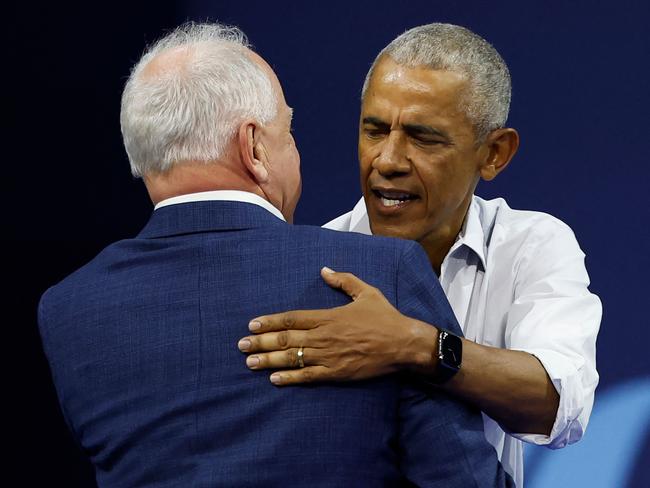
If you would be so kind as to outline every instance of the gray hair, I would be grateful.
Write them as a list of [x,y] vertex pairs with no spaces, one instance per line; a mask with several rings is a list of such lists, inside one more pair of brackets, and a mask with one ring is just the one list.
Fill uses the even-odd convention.
[[366,77],[362,91],[362,100],[365,94],[375,67],[383,56],[388,56],[397,63],[411,68],[423,66],[433,70],[449,70],[465,76],[469,83],[468,89],[460,101],[462,108],[472,123],[477,141],[482,141],[490,131],[505,126],[509,110],[511,95],[511,82],[507,65],[493,46],[476,34],[463,27],[451,24],[434,23],[410,29],[399,36],[381,51],[374,61]]
[[[227,145],[234,135],[239,123],[250,116],[264,125],[276,117],[277,103],[269,76],[248,56],[249,44],[244,33],[237,28],[218,24],[185,23],[147,49],[130,74],[122,96],[120,121],[124,144],[134,176],[168,171],[175,163],[187,161],[214,161],[221,157]],[[146,67],[159,56],[177,50],[182,53],[183,61],[171,64],[151,75]]]

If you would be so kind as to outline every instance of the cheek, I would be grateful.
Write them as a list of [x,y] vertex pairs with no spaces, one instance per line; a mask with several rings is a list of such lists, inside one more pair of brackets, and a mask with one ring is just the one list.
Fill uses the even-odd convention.
[[289,140],[284,148],[284,157],[286,160],[286,164],[295,167],[299,167],[300,163],[300,158],[299,153],[295,144],[293,140]]
[[429,211],[436,208],[449,190],[449,186],[444,176],[444,169],[436,161],[428,160],[424,162],[419,162],[413,165],[413,175],[421,186],[423,193],[425,207]]
[[420,178],[425,189],[427,214],[436,218],[440,218],[448,213],[452,208],[456,208],[461,201],[465,199],[472,182],[472,176],[462,166],[461,161],[453,159],[448,159],[444,158],[433,162],[428,168],[421,168]]
[[360,161],[369,160],[370,161],[376,157],[377,149],[375,144],[371,144],[361,133],[358,140],[358,156]]
[[370,175],[370,166],[364,165],[363,162],[360,162],[359,169],[359,173],[361,189],[362,194],[366,193],[368,183],[368,179]]
[[372,162],[374,158],[370,152],[359,146],[358,156],[359,162],[359,168],[362,179],[365,177],[368,177],[372,170]]

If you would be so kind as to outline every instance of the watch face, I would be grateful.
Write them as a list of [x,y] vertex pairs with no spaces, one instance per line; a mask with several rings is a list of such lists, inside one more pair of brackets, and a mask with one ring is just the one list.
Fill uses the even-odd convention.
[[441,329],[439,334],[438,343],[438,363],[435,371],[433,375],[429,377],[427,381],[433,384],[438,385],[444,383],[453,377],[460,370],[462,359],[462,342],[461,338]]
[[462,360],[462,340],[453,334],[445,333],[444,337],[442,337],[442,342],[441,347],[442,351],[442,363],[447,367],[457,370],[460,368]]
[[444,362],[450,365],[459,366],[461,361],[461,358],[457,356],[457,352],[455,351],[453,347],[447,346],[445,349],[443,357],[444,358]]

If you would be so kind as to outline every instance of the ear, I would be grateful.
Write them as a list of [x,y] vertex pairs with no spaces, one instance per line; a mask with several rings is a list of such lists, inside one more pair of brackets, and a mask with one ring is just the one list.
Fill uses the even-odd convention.
[[518,149],[519,143],[519,136],[516,130],[511,128],[503,128],[494,130],[488,135],[484,144],[487,149],[488,153],[486,158],[481,166],[480,171],[481,178],[486,181],[490,181],[496,177],[499,173],[505,169]]
[[244,165],[258,184],[266,183],[269,176],[267,167],[268,161],[267,154],[261,139],[261,127],[255,120],[246,120],[240,126],[238,132],[238,147],[241,159]]

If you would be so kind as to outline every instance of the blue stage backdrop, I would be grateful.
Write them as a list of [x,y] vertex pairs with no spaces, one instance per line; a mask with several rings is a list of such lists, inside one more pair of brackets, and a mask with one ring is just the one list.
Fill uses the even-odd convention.
[[119,97],[130,68],[147,44],[183,20],[216,20],[241,26],[257,49],[276,70],[295,113],[295,134],[302,157],[303,196],[296,215],[297,223],[319,225],[351,208],[359,197],[356,147],[360,88],[368,67],[380,49],[409,27],[436,21],[463,24],[492,42],[510,66],[514,89],[509,125],[518,129],[523,143],[512,164],[494,182],[479,185],[479,196],[506,198],[512,207],[545,211],[569,223],[586,253],[593,289],[603,300],[604,316],[598,343],[598,367],[602,377],[590,426],[582,443],[559,451],[531,448],[527,451],[527,488],[581,486],[593,488],[650,486],[650,321],[647,317],[650,237],[647,195],[650,172],[647,147],[650,106],[650,58],[649,9],[647,1],[494,2],[470,1],[367,1],[289,2],[212,0],[115,2],[10,2],[10,56],[5,80],[16,85],[8,92],[10,129],[4,179],[11,205],[4,214],[10,236],[4,280],[13,289],[6,320],[7,344],[26,344],[25,350],[13,346],[11,403],[16,408],[12,446],[18,458],[8,464],[18,468],[24,486],[81,486],[93,476],[76,453],[57,407],[35,324],[36,303],[43,290],[84,263],[110,242],[137,234],[152,210],[141,182],[131,178],[119,131]]
[[587,486],[592,487],[649,486],[650,366],[647,349],[650,342],[650,323],[645,312],[648,291],[650,238],[647,187],[650,174],[647,150],[648,114],[650,110],[648,8],[644,2],[515,2],[447,1],[287,2],[193,1],[186,9],[188,19],[210,19],[241,26],[255,47],[275,69],[285,89],[286,98],[295,111],[295,136],[302,156],[303,194],[296,216],[297,223],[320,224],[350,209],[359,198],[356,149],[360,89],[369,65],[380,50],[397,35],[411,27],[430,22],[448,22],[466,26],[491,42],[503,56],[512,72],[513,94],[509,124],[521,133],[521,147],[512,164],[494,182],[480,184],[478,194],[487,198],[504,197],[513,208],[541,210],[561,218],[573,228],[585,253],[593,287],[604,303],[604,317],[598,343],[598,363],[601,376],[591,427],[581,444],[558,452],[528,448],[527,487]]

